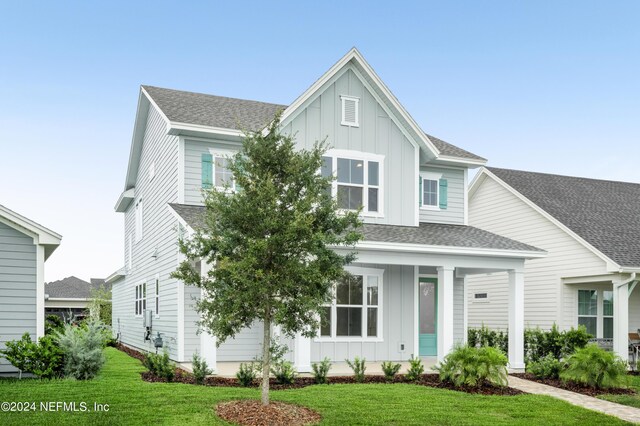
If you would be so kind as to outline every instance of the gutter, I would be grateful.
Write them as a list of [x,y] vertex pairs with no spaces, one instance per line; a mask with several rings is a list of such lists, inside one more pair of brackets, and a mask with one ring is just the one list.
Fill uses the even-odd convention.
[[637,283],[636,276],[637,278],[637,272],[632,272],[630,278],[626,280],[619,283],[614,284],[615,288],[619,288],[623,286],[628,284],[632,284],[632,286],[631,290],[633,290],[633,289]]

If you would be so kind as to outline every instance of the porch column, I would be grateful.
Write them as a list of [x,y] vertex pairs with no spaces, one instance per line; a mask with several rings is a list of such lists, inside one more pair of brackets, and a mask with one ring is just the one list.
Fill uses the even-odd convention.
[[520,270],[511,270],[508,272],[509,280],[509,300],[508,313],[509,317],[508,330],[508,337],[509,365],[511,369],[524,370],[525,366],[524,361],[524,271]]
[[627,360],[629,356],[628,351],[628,335],[629,305],[628,301],[629,291],[629,283],[620,284],[622,283],[615,281],[613,283],[613,304],[614,308],[613,317],[613,351],[624,360]]
[[449,352],[453,346],[454,340],[454,268],[449,266],[437,267],[438,273],[437,314],[437,355],[438,361],[442,361]]
[[297,333],[295,337],[294,363],[297,371],[303,373],[307,373],[311,372],[311,339],[306,337],[299,333]]
[[[202,329],[200,336],[200,356],[206,361],[209,368],[215,373],[217,372],[217,341],[216,337],[203,330]],[[203,260],[201,260],[201,275],[205,277],[212,268],[213,267]],[[201,298],[205,298],[205,293],[203,289],[201,289]]]

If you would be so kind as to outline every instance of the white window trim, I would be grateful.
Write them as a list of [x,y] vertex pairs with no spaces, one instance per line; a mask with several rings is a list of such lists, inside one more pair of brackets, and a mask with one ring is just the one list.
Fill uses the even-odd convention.
[[[135,302],[134,317],[140,318],[144,316],[144,312],[146,309],[146,283],[141,283],[134,286],[134,298],[137,294],[140,297],[135,298]],[[140,309],[138,309],[138,302],[140,302]],[[140,313],[136,313],[137,310]]]
[[[341,125],[351,127],[359,127],[359,104],[360,98],[352,96],[344,95],[340,95],[341,101]],[[345,104],[347,100],[355,102],[355,122],[349,122],[345,120]]]
[[[347,186],[355,186],[363,188],[363,208],[360,215],[364,217],[384,218],[384,164],[385,156],[383,155],[351,150],[329,149],[322,157],[332,157],[332,175],[337,178],[337,159],[340,158],[354,160],[361,160],[364,162],[363,179],[363,185],[353,184],[343,184]],[[378,185],[371,188],[378,188],[378,212],[370,212],[367,210],[368,206],[368,191],[369,187],[368,180],[368,161],[378,162]],[[336,199],[339,182],[335,178],[332,182],[332,196]],[[340,212],[344,213],[352,210],[340,209]]]
[[160,298],[159,285],[160,283],[159,278],[159,274],[156,274],[154,281],[155,285],[154,286],[155,293],[154,294],[154,312],[155,318],[160,318],[159,310],[160,304]]
[[[422,193],[418,195],[422,200],[420,208],[421,210],[425,210],[440,211],[440,192],[439,183],[442,178],[442,173],[428,172],[420,172],[420,176],[422,180]],[[436,191],[436,205],[433,206],[424,204],[424,196],[425,180],[434,180],[437,182]]]
[[[215,157],[221,157],[230,160],[237,152],[235,151],[216,148],[210,148],[208,152],[212,157],[212,187],[219,189],[223,189],[224,187],[215,185],[216,175],[216,168]],[[235,177],[232,177],[232,184],[229,189],[230,192],[234,192],[236,190],[236,186]]]
[[[331,336],[321,336],[319,328],[313,342],[383,342],[383,325],[384,285],[383,279],[384,273],[384,269],[380,269],[356,267],[346,267],[345,269],[353,275],[359,275],[363,276],[363,305],[339,305],[342,306],[352,306],[362,308],[362,336],[337,336],[337,309],[335,294],[330,305],[323,305],[326,307],[331,307],[331,315],[333,320],[331,323]],[[378,305],[372,307],[377,307],[377,337],[366,337],[367,323],[367,310],[370,306],[366,304],[367,286],[367,276],[376,276],[378,279]]]
[[143,217],[143,212],[144,206],[142,197],[135,202],[134,216],[134,220],[135,224],[134,223],[135,235],[135,244],[141,241],[143,237],[144,230]]

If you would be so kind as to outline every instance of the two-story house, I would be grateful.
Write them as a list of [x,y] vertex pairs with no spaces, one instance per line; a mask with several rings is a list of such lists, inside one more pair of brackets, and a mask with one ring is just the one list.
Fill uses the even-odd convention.
[[145,86],[141,87],[125,187],[115,209],[125,214],[125,267],[113,284],[113,325],[123,344],[142,349],[153,349],[151,342],[143,339],[150,322],[152,337],[160,333],[173,360],[187,363],[196,350],[215,367],[216,363],[251,360],[261,351],[260,323],[216,347],[214,338],[197,330],[198,315],[193,306],[201,291],[169,277],[181,260],[176,243],[180,236],[197,229],[203,210],[202,188],[234,181],[226,166],[226,157],[239,149],[244,130],[260,130],[282,109],[282,131],[293,135],[301,148],[309,148],[316,141],[326,138],[332,149],[326,154],[323,172],[336,175],[333,191],[343,209],[355,209],[363,205],[364,240],[357,245],[358,261],[349,267],[355,278],[349,282],[337,283],[336,299],[326,307],[327,319],[313,340],[298,336],[288,342],[298,371],[309,371],[311,363],[327,357],[337,362],[360,355],[370,361],[407,360],[413,355],[442,359],[455,343],[466,340],[466,280],[469,275],[508,271],[510,344],[509,356],[511,368],[523,368],[523,275],[525,259],[542,257],[546,253],[536,248],[468,225],[467,170],[483,165],[487,160],[425,133],[394,96],[356,49],[352,49],[289,106],[200,94]]

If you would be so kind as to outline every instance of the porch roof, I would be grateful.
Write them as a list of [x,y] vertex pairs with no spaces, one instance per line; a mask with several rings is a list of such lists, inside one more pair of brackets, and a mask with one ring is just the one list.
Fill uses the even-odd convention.
[[[364,241],[449,247],[516,251],[545,253],[544,250],[486,231],[471,226],[430,223],[420,223],[419,226],[406,226],[375,224],[363,224]],[[204,207],[200,206],[180,204],[170,204],[170,206],[181,219],[185,223],[194,230],[203,226],[203,217]]]

